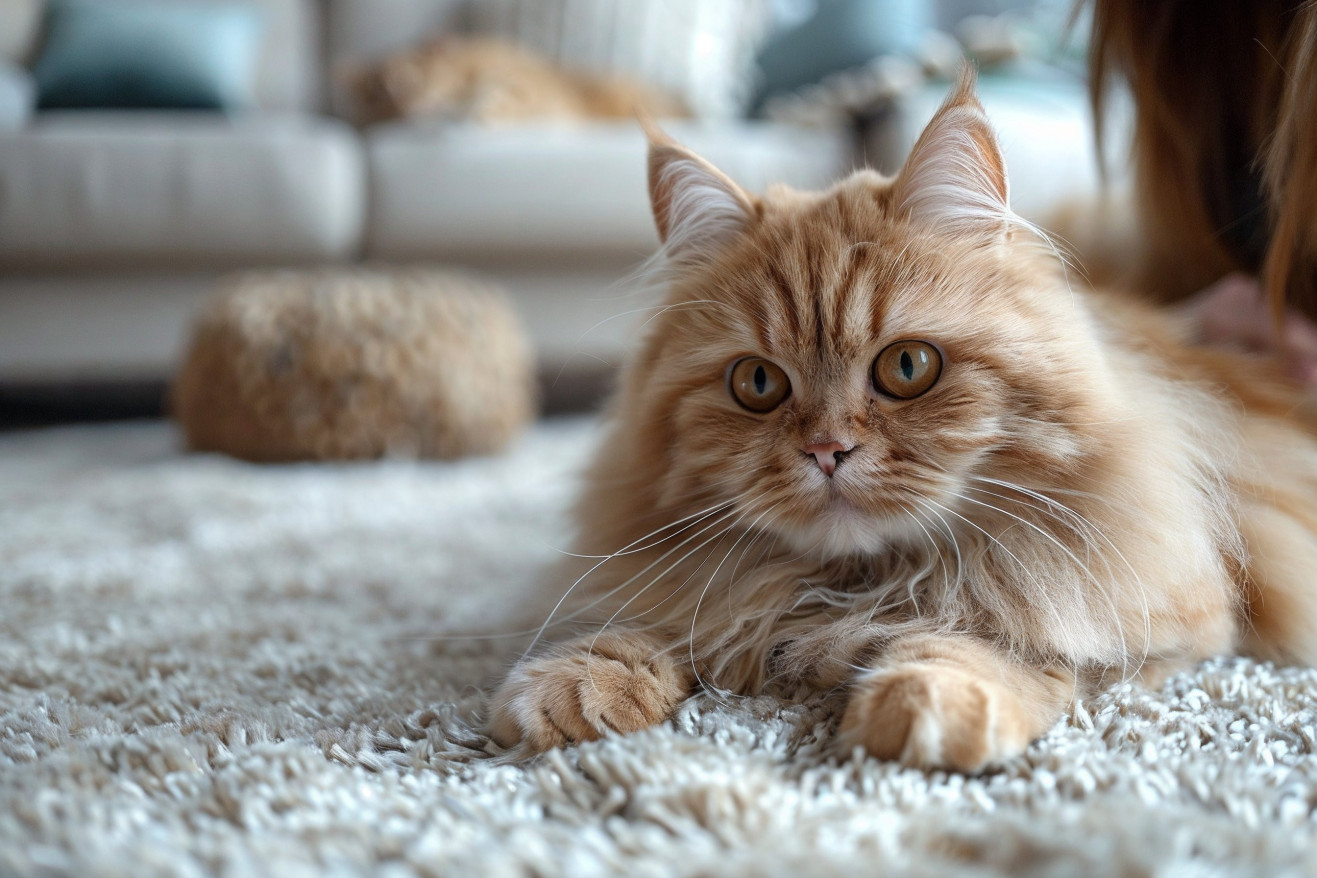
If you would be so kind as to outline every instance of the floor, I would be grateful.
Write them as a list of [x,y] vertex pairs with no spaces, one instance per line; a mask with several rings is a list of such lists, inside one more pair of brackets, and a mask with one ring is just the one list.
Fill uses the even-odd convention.
[[161,421],[9,431],[0,440],[0,874],[102,876],[610,875],[1169,876],[1314,875],[1317,871],[1317,670],[1230,659],[1208,662],[1151,691],[1119,686],[1075,707],[1024,754],[978,777],[917,771],[836,749],[837,696],[793,701],[697,693],[666,724],[520,762],[512,762],[484,734],[487,691],[522,650],[561,586],[541,578],[570,540],[566,510],[599,431],[591,418],[542,421],[505,456],[462,461],[263,466],[184,452],[171,425]]
[[[15,382],[0,381],[0,431],[54,425],[159,418],[168,412],[168,383],[162,379],[141,381]],[[546,416],[582,413],[598,410],[611,389],[615,374],[612,368],[581,358],[566,367],[543,371],[539,377],[541,413]]]

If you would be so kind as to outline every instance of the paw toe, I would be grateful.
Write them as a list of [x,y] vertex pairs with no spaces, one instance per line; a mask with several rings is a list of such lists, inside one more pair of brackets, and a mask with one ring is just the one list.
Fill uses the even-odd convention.
[[582,680],[578,688],[584,718],[594,727],[620,733],[633,732],[650,726],[665,719],[673,702],[656,676],[648,668],[634,668],[610,659],[597,663],[591,670],[589,678]]
[[680,671],[657,662],[641,663],[587,653],[547,658],[517,668],[495,696],[489,731],[494,741],[505,748],[519,746],[532,752],[598,739],[606,734],[634,732],[665,720],[686,691]]
[[971,674],[956,669],[912,667],[881,671],[861,681],[852,697],[842,722],[841,741],[848,746],[860,745],[872,755],[920,768],[944,768],[971,773],[1024,747],[999,715],[1003,698]]

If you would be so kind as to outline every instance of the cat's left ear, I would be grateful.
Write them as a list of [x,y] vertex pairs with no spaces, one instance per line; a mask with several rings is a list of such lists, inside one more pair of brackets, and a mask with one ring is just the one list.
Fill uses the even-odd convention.
[[917,141],[894,184],[894,203],[900,215],[956,232],[1004,235],[1009,227],[1010,212],[1006,169],[997,138],[976,95],[974,68],[966,64],[957,83]]
[[648,179],[651,204],[658,233],[669,258],[678,262],[695,263],[703,261],[749,229],[757,214],[752,198],[726,175],[702,158],[670,138],[649,121],[641,119],[649,141]]

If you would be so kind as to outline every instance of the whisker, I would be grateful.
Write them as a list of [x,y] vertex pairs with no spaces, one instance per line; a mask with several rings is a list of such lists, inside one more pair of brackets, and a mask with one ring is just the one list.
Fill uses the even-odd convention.
[[1112,614],[1112,618],[1116,625],[1122,649],[1122,655],[1128,655],[1128,646],[1117,606],[1109,592],[1087,566],[1067,547],[1046,530],[1023,518],[991,504],[975,500],[960,494],[954,494],[958,499],[984,507],[1007,516],[1033,530],[1061,550],[1084,574],[1104,597]]
[[1048,593],[1036,577],[1033,571],[1018,558],[1001,540],[994,536],[975,522],[952,509],[935,501],[925,498],[927,502],[960,519],[983,534],[993,544],[997,546],[1011,558],[1021,570],[1025,576],[1033,585],[1035,589],[1043,598],[1049,612],[1056,622],[1059,628],[1065,628],[1064,623],[1052,602],[1048,597]]
[[[937,558],[942,570],[944,582],[943,587],[944,591],[950,587],[950,572],[944,556],[936,540],[926,526],[915,514],[914,510],[907,507],[901,506],[907,515],[922,531],[929,543],[933,555]],[[920,612],[916,593],[914,588],[915,582],[912,578],[908,587],[910,601],[916,615]]]
[[[763,537],[768,534],[767,530],[757,531],[753,538],[746,545],[729,575],[727,593],[729,618],[734,613],[731,594],[736,581],[737,574],[741,564],[750,550]],[[755,564],[762,563],[765,554],[762,550]]]
[[[1129,572],[1141,603],[1144,626],[1143,647],[1135,673],[1146,663],[1151,645],[1151,614],[1147,599],[1147,590],[1138,572],[1116,545],[1103,531],[1078,512],[1043,493],[1010,482],[984,477],[975,477],[977,480],[1021,493],[1047,504],[1049,508],[1059,509],[1069,516],[1088,532],[1101,539],[1110,549]],[[1103,560],[1107,567],[1108,573],[1113,573],[1104,556]],[[1055,520],[1060,520],[1058,515],[1049,512]],[[980,488],[973,489],[992,494],[993,493]],[[993,494],[1001,499],[1009,499],[997,494]],[[1128,674],[1128,666],[1122,672]],[[1103,498],[1092,497],[1099,500]]]
[[780,505],[780,502],[770,507],[758,516],[744,532],[740,535],[714,570],[696,602],[692,615],[690,631],[689,650],[689,655],[692,668],[697,684],[702,688],[706,688],[705,681],[701,678],[695,655],[695,643],[698,615],[704,599],[722,567],[736,546],[746,533],[752,532],[763,519]]
[[[687,538],[654,561],[630,579],[606,593],[598,599],[569,616],[569,620],[590,609],[612,596],[687,544],[724,520],[735,509],[728,509],[715,514],[714,521],[695,534]],[[609,556],[599,561],[577,579],[566,591],[554,606],[532,642],[523,654],[523,658],[531,652],[542,637],[544,632],[562,605],[579,585],[589,576],[613,556]],[[729,501],[729,508],[737,501]]]
[[[587,663],[595,644],[606,628],[615,621],[624,610],[675,569],[697,552],[716,541],[722,541],[749,513],[742,513],[726,527],[697,546],[654,577],[619,607],[608,620],[606,620],[595,635],[587,652]],[[688,575],[686,580],[671,593],[669,597],[681,590],[685,585],[703,565],[703,560]]]
[[[646,545],[633,548],[634,542],[627,547],[619,551],[604,555],[576,553],[565,550],[559,550],[558,555],[586,560],[606,560],[618,557],[622,557],[648,550],[677,535],[687,528],[681,528],[674,533]],[[722,501],[712,506],[678,519],[652,531],[643,537],[638,538],[637,542],[647,539],[684,523],[689,522],[686,527],[692,526],[728,506],[733,501]]]
[[606,317],[594,324],[581,334],[580,340],[603,325],[626,316],[652,311],[658,311],[648,319],[652,320],[668,311],[696,306],[713,305],[732,310],[727,303],[709,299],[702,300],[688,300],[672,303],[665,303],[626,310]]
[[[1127,569],[1142,592],[1146,592],[1138,572],[1111,539],[1088,519],[1070,507],[1045,494],[1014,483],[983,477],[975,477],[982,481],[1022,493],[1039,500],[1051,507],[1061,510],[1085,526],[1094,534],[1102,539]],[[1114,505],[1110,500],[1090,493],[1060,489],[1052,489],[1056,492],[1094,500],[1110,507]]]
[[950,588],[950,596],[954,597],[959,591],[963,577],[964,561],[954,530],[942,515],[935,509],[929,508],[927,504],[932,502],[916,495],[915,499],[924,509],[928,513],[937,518],[950,541],[956,556],[956,577]]

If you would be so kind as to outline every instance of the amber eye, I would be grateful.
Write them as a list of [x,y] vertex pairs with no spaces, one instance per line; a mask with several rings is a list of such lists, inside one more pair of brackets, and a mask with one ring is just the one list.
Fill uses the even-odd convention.
[[901,399],[912,399],[925,393],[938,381],[942,368],[942,358],[937,348],[926,342],[914,340],[902,340],[889,345],[876,358],[873,368],[873,379],[876,389],[885,394]]
[[752,412],[765,413],[775,409],[790,395],[790,382],[784,371],[776,365],[762,358],[750,357],[736,361],[729,374],[729,390],[738,403]]

